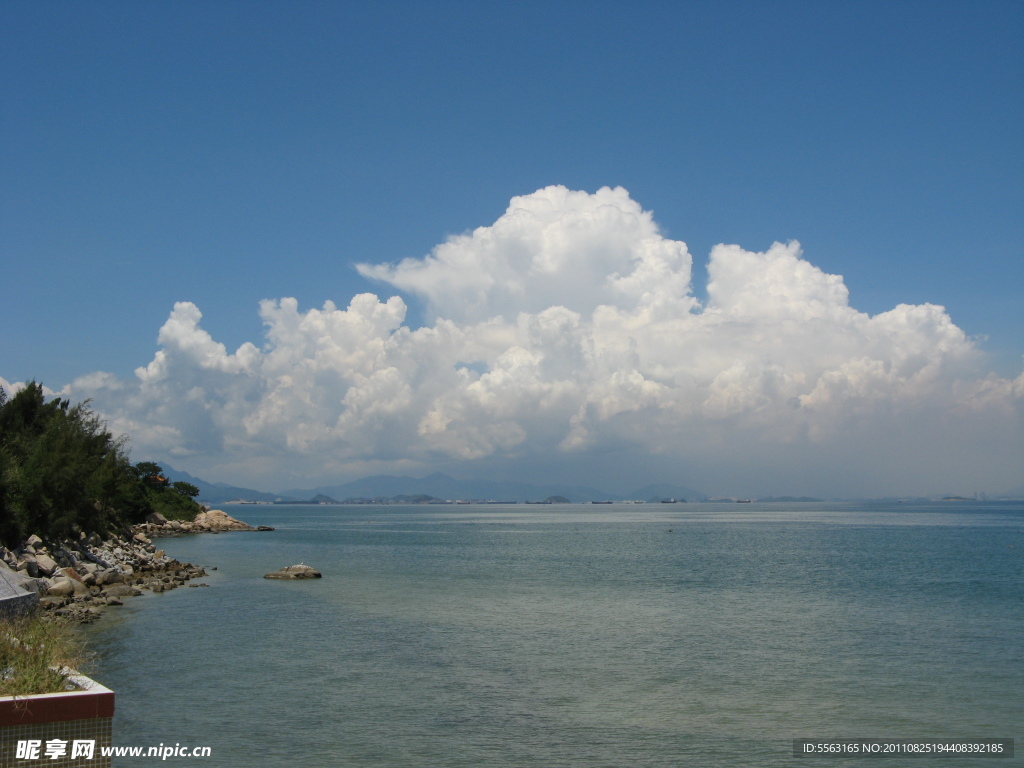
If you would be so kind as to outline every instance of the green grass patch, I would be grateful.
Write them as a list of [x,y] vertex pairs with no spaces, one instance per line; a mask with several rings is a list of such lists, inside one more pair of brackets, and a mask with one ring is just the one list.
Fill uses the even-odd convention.
[[76,672],[84,672],[90,657],[71,623],[63,619],[47,616],[39,610],[31,613],[11,618],[0,619],[0,696],[21,696],[75,690],[74,684],[67,677]]

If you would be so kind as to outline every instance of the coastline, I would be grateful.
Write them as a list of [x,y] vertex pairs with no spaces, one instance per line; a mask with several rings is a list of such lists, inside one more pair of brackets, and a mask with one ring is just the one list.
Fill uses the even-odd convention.
[[157,513],[150,514],[145,522],[104,538],[95,533],[80,533],[78,541],[45,542],[35,534],[13,550],[0,546],[0,574],[24,594],[17,608],[38,606],[50,615],[62,617],[76,623],[87,623],[97,620],[107,608],[123,605],[123,599],[142,595],[144,590],[159,593],[183,586],[206,587],[204,583],[189,583],[208,574],[204,568],[169,557],[153,543],[153,539],[205,533],[273,531],[267,526],[253,527],[218,510],[204,509],[191,521],[169,521]]

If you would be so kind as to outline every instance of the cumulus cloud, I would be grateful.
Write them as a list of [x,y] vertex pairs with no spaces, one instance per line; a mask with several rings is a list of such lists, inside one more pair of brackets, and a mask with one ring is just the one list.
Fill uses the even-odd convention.
[[[261,347],[248,342],[231,353],[202,328],[200,309],[187,301],[176,304],[159,334],[159,351],[129,382],[99,373],[70,383],[65,394],[91,398],[116,429],[131,433],[136,452],[237,466],[292,468],[318,479],[346,478],[370,467],[450,467],[456,462],[535,461],[579,466],[578,456],[593,456],[595,470],[612,459],[677,469],[683,482],[725,482],[729,472],[750,477],[784,457],[799,464],[783,480],[803,483],[794,490],[825,492],[805,479],[810,468],[842,463],[865,479],[897,454],[910,478],[902,491],[948,475],[950,463],[978,468],[981,445],[993,479],[1011,462],[1022,463],[1021,428],[1024,376],[1012,381],[985,374],[983,356],[940,306],[904,304],[872,317],[851,307],[842,276],[826,274],[803,257],[798,243],[775,243],[761,253],[721,244],[709,254],[706,305],[693,298],[690,255],[684,243],[663,237],[654,220],[623,188],[604,188],[592,194],[555,186],[513,199],[495,223],[449,239],[420,259],[357,267],[361,274],[426,302],[430,320],[421,328],[408,326],[403,298],[358,294],[342,309],[331,302],[303,311],[291,297],[260,304],[266,334]],[[942,451],[921,441],[947,441]]]

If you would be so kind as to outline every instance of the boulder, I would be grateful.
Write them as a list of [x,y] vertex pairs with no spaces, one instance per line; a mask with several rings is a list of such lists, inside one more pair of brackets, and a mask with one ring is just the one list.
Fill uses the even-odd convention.
[[75,581],[65,578],[58,578],[52,586],[47,591],[47,595],[57,597],[69,597],[75,595]]
[[37,546],[41,546],[44,542],[36,535],[32,535],[28,537],[25,543],[33,548]]
[[255,530],[252,526],[231,517],[221,510],[212,510],[203,512],[196,516],[194,523],[202,527],[206,527],[212,531],[251,531]]
[[50,556],[43,554],[37,554],[35,559],[38,568],[41,574],[45,576],[51,576],[58,566],[56,562]]
[[20,556],[18,566],[18,571],[26,571],[30,577],[36,578],[40,576],[40,571],[38,567],[37,558],[34,554],[25,553]]
[[322,578],[322,574],[313,568],[304,564],[299,564],[286,567],[274,572],[265,574],[264,578],[271,579],[282,579],[289,580]]
[[168,520],[159,512],[151,512],[145,517],[146,522],[154,525],[158,525],[162,526],[167,524]]

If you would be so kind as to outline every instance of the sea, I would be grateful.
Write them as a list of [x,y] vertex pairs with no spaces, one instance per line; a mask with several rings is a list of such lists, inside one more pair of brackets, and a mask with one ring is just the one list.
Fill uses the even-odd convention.
[[[86,629],[97,679],[116,692],[114,745],[189,749],[208,746],[210,757],[168,757],[167,765],[213,768],[677,768],[681,766],[824,767],[1024,766],[1024,502],[947,501],[922,503],[750,503],[503,505],[226,505],[227,514],[276,531],[192,536],[157,540],[170,556],[208,568],[203,586],[132,598]],[[919,744],[1014,738],[1014,757],[913,756],[797,755],[794,739],[824,744],[847,738]],[[266,572],[300,562],[320,570],[323,579],[289,582],[263,579]],[[155,758],[115,758],[114,766],[136,767],[165,761]]]

